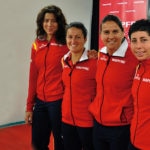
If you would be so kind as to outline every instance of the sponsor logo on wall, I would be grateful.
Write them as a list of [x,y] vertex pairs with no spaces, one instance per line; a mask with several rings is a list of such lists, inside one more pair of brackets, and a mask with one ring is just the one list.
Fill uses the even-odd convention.
[[[128,30],[130,26],[135,20],[145,18],[147,17],[147,0],[100,0],[99,5],[99,22],[101,22],[101,21],[105,15],[109,14],[113,14],[117,16],[121,19],[124,28],[125,34],[125,35],[128,39]],[[102,47],[100,40],[99,41],[99,47]]]

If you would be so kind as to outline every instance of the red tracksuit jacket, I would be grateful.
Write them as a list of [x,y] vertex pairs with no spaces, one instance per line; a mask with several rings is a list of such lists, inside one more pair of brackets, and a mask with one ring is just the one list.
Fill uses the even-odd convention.
[[36,96],[40,99],[44,101],[54,101],[59,99],[63,97],[63,89],[61,77],[62,73],[62,70],[61,59],[64,55],[64,54],[68,52],[68,49],[66,45],[63,45],[56,43],[55,39],[53,39],[49,42],[46,40],[42,40],[36,39],[32,46],[31,53],[30,73],[29,78],[29,85],[27,101],[27,106],[26,110],[28,111],[32,111],[33,109],[35,97]]
[[62,104],[62,121],[65,123],[76,126],[83,127],[92,127],[93,125],[93,119],[91,114],[89,113],[88,108],[89,105],[93,100],[95,96],[96,92],[96,83],[95,76],[96,72],[97,60],[95,59],[88,59],[86,50],[83,54],[79,61],[74,65],[72,65],[70,58],[70,53],[66,54],[62,60],[63,68],[62,78],[64,85],[65,90],[64,93]]
[[134,113],[133,118],[131,124],[131,141],[134,146],[141,150],[150,150],[150,58],[149,60],[143,61],[139,66],[135,76],[134,79],[132,90],[132,92],[134,99]]
[[133,113],[133,98],[131,94],[131,90],[133,78],[134,78],[135,70],[137,63],[137,61],[133,55],[130,49],[126,40],[125,40],[117,51],[111,56],[107,55],[107,52],[106,47],[102,48],[98,60],[97,72],[96,76],[97,86],[97,94],[94,100],[91,104],[89,108],[90,111],[93,115],[97,122],[98,122],[103,125],[108,126],[119,126],[126,125],[130,124]]

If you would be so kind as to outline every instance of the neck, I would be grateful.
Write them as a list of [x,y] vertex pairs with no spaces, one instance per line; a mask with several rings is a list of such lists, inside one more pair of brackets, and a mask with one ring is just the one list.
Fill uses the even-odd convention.
[[73,64],[76,64],[80,59],[84,51],[84,50],[79,53],[72,53],[71,59]]
[[115,51],[109,50],[111,51],[108,51],[109,56],[112,56]]
[[47,41],[50,41],[52,39],[52,35],[47,35]]

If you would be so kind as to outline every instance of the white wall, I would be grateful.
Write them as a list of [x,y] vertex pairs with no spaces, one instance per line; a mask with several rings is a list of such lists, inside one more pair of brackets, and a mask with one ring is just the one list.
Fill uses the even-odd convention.
[[[74,21],[79,21],[83,22],[89,31],[89,37],[90,35],[91,18],[92,8],[92,0],[11,0],[6,0],[2,2],[1,0],[0,11],[0,16],[1,20],[0,27],[0,125],[4,125],[15,122],[23,121],[24,119],[25,106],[27,94],[28,84],[28,76],[30,56],[30,50],[31,44],[35,37],[36,22],[35,22],[37,14],[41,8],[47,5],[52,4],[56,5],[61,7],[67,19],[67,23]],[[89,39],[86,46],[88,47],[90,44]]]

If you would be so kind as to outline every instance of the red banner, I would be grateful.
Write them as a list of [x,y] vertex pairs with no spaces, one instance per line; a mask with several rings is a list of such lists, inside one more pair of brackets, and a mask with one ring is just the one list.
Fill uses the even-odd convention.
[[[135,20],[145,18],[147,17],[147,0],[100,0],[99,5],[99,20],[101,23],[102,18],[108,14],[113,14],[117,16],[121,19],[125,32],[125,36],[127,36],[128,32],[128,30],[130,26]],[[99,40],[99,47],[101,47],[101,43]]]

